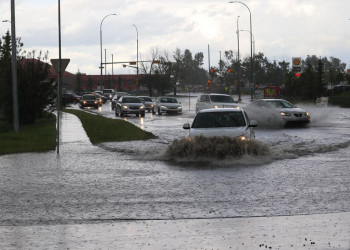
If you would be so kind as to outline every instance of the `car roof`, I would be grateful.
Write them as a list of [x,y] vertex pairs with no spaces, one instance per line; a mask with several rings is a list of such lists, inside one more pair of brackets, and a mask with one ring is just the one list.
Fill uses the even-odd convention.
[[242,112],[242,109],[239,107],[235,108],[220,108],[204,109],[199,111],[198,113],[206,113],[221,112]]
[[266,101],[285,101],[287,100],[276,98],[277,99],[270,98],[266,99],[259,99],[255,101],[261,101],[259,100]]

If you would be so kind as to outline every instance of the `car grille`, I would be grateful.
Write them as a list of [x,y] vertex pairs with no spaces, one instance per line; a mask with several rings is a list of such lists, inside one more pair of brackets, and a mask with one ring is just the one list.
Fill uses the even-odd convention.
[[129,106],[130,109],[135,109],[133,110],[139,109],[139,106]]
[[302,117],[302,113],[297,113],[299,114],[294,114],[295,117]]
[[170,107],[167,108],[169,109],[177,109],[177,107],[170,106]]

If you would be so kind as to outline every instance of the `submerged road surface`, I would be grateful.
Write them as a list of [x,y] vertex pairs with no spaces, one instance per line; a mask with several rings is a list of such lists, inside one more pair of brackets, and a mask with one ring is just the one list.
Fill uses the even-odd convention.
[[[203,248],[234,249],[285,248],[298,249],[306,246],[310,249],[349,249],[350,223],[349,219],[350,205],[350,114],[346,109],[336,108],[319,109],[314,107],[308,107],[313,120],[309,127],[303,128],[270,129],[262,128],[256,130],[256,139],[268,145],[271,151],[269,155],[259,157],[247,156],[240,159],[218,160],[210,158],[198,159],[168,159],[164,153],[173,140],[182,138],[187,134],[182,128],[183,123],[193,121],[195,100],[191,100],[188,112],[185,107],[183,115],[154,115],[147,113],[145,118],[127,117],[125,119],[146,130],[155,133],[159,138],[154,140],[104,144],[93,146],[83,132],[79,120],[73,115],[63,113],[61,154],[57,157],[56,152],[8,155],[0,157],[0,222],[1,248],[26,248],[23,239],[32,247],[47,248],[39,242],[40,236],[52,239],[50,248],[100,248],[141,249],[186,249]],[[114,114],[107,106],[98,112],[105,116],[115,118]],[[181,103],[185,106],[188,99],[184,98]]]

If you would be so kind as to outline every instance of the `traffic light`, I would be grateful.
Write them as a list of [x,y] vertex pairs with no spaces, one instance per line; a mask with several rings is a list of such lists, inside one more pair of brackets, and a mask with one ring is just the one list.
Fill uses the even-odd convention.
[[227,73],[233,73],[233,69],[229,68],[227,69]]
[[207,82],[208,86],[209,88],[211,84],[211,82],[210,78]]

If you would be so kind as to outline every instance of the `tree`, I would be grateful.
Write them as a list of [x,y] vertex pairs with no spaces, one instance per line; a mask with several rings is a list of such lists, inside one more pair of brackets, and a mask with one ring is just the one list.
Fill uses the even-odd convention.
[[78,72],[76,74],[76,78],[75,78],[76,80],[75,89],[74,91],[78,93],[80,93],[82,90],[82,75],[80,71],[78,69]]
[[[48,71],[49,65],[41,60],[47,60],[48,52],[43,55],[41,51],[37,57],[34,51],[28,53],[24,52],[20,56],[21,48],[24,45],[19,37],[16,42],[17,75],[18,95],[19,120],[20,124],[31,123],[43,114],[43,111],[51,107],[55,97],[55,87],[52,83],[47,81]],[[1,96],[0,106],[3,112],[4,118],[10,122],[13,120],[12,84],[12,74],[11,70],[12,66],[11,47],[12,47],[10,35],[8,31],[3,38],[4,41],[0,43],[0,66],[0,98]]]
[[21,124],[33,123],[37,118],[42,116],[44,110],[53,108],[56,92],[55,93],[56,86],[53,82],[47,81],[47,78],[50,65],[42,60],[47,60],[48,56],[48,51],[43,56],[41,51],[38,56],[35,55],[35,51],[27,53],[27,58],[23,57],[21,61],[18,64],[18,88],[19,110],[19,119]]
[[[12,74],[11,69],[12,69],[11,64],[11,36],[8,30],[3,39],[3,43],[0,38],[0,112],[4,113],[5,117],[11,113],[12,111],[12,77],[11,79]],[[11,120],[13,115],[9,115],[11,116],[6,118]]]

